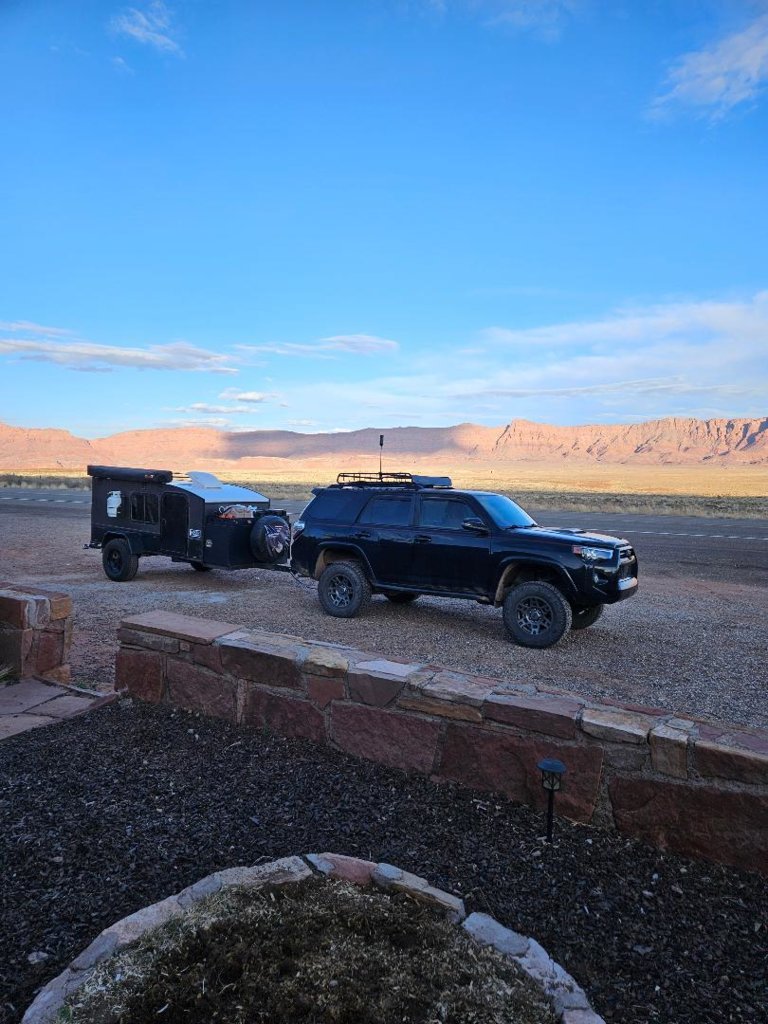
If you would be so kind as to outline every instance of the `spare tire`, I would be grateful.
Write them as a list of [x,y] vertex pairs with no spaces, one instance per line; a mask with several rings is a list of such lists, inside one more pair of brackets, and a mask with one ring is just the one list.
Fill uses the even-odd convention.
[[250,536],[250,546],[253,557],[257,562],[268,564],[274,564],[287,558],[290,546],[290,526],[286,519],[276,515],[265,515],[256,521],[252,528]]

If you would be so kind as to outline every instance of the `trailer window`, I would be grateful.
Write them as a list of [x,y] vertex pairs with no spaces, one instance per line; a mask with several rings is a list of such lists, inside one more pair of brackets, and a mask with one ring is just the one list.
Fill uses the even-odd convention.
[[131,519],[135,521],[144,522],[145,516],[145,497],[143,493],[132,493],[130,501]]
[[159,521],[159,498],[157,494],[147,494],[145,497],[145,521],[150,524],[157,524]]

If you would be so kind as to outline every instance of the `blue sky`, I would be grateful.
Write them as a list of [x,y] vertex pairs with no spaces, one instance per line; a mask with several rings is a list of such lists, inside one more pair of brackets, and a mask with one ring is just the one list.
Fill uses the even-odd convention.
[[400,425],[502,424],[516,417],[561,424],[629,422],[663,416],[766,416],[768,408],[768,0],[282,0],[182,0],[116,4],[106,0],[0,1],[0,117],[4,152],[0,165],[0,419],[18,426],[59,426],[87,436],[145,427],[206,424],[229,429],[339,430]]

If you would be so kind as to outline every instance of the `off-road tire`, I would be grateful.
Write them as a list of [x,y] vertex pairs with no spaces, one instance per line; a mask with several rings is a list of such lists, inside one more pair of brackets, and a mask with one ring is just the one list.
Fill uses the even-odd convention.
[[198,572],[206,572],[211,571],[211,567],[206,565],[199,561],[193,561],[189,563],[193,569]]
[[320,577],[318,584],[318,597],[322,608],[329,615],[342,618],[351,618],[357,615],[371,598],[371,586],[362,568],[359,563],[348,561],[340,561],[329,564]]
[[105,574],[111,580],[115,582],[126,582],[132,580],[136,575],[138,568],[138,556],[131,553],[128,542],[121,538],[113,538],[102,548],[102,562]]
[[249,539],[251,551],[255,561],[262,564],[274,564],[287,559],[290,547],[290,525],[283,517],[274,515],[265,515],[258,519],[253,525]]
[[529,581],[510,588],[503,604],[503,619],[505,627],[514,642],[521,646],[542,649],[555,645],[571,629],[572,611],[568,602],[555,585],[541,581]]
[[388,592],[384,592],[384,596],[391,602],[395,604],[410,604],[417,600],[421,595],[417,593],[401,591],[400,592],[392,591]]
[[604,605],[600,604],[595,606],[583,608],[576,607],[572,608],[572,618],[571,631],[577,631],[585,629],[593,625],[601,616],[604,609]]

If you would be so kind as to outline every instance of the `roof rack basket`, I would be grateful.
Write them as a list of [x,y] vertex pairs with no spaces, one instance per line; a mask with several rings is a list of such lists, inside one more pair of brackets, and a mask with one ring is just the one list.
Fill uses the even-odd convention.
[[369,487],[373,486],[390,487],[396,486],[418,488],[452,488],[452,480],[448,477],[437,477],[414,475],[408,472],[379,472],[367,473],[344,472],[337,475],[337,485],[341,487],[348,486],[362,486]]

